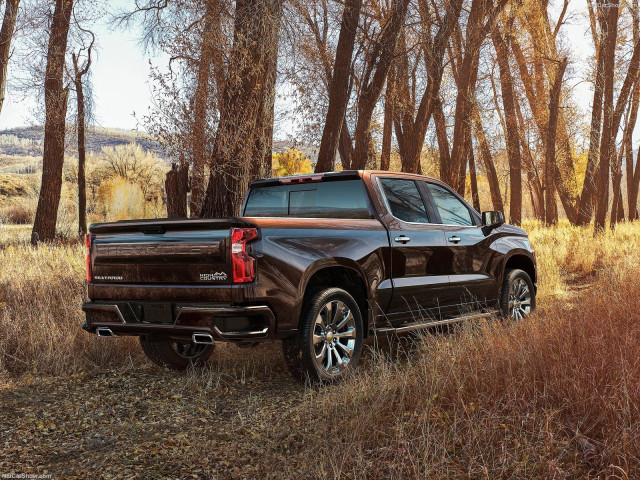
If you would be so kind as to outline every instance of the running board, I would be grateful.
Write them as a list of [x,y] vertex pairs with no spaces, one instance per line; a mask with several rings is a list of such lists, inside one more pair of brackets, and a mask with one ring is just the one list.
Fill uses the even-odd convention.
[[499,313],[499,310],[494,310],[492,311],[467,315],[441,320],[437,320],[425,322],[415,323],[399,327],[390,327],[374,328],[374,333],[381,333],[385,334],[394,333],[401,333],[423,329],[438,326],[451,324],[469,320],[474,320],[493,316]]

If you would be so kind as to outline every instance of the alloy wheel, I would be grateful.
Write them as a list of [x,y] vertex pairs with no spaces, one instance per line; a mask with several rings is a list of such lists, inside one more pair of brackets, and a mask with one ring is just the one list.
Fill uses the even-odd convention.
[[313,333],[313,347],[316,364],[329,375],[336,375],[342,373],[347,367],[354,353],[356,341],[356,323],[353,314],[348,306],[340,300],[332,300],[325,304],[316,317]]
[[509,314],[514,320],[518,321],[528,316],[531,311],[531,292],[525,280],[521,278],[516,278],[512,285],[509,298]]

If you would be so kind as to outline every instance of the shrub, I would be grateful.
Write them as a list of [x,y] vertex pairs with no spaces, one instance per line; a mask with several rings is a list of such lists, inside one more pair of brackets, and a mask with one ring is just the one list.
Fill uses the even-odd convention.
[[33,224],[35,215],[35,208],[24,201],[19,203],[14,203],[0,210],[0,218],[6,223],[21,225]]
[[98,189],[98,200],[100,205],[99,209],[107,221],[115,221],[127,219],[142,218],[145,216],[145,197],[143,192],[139,185],[133,183],[121,177],[117,176],[100,185]]

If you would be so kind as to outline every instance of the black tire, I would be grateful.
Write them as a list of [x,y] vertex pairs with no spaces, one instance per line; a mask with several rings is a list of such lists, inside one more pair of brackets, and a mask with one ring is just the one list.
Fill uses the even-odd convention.
[[530,277],[525,271],[518,269],[505,270],[505,274],[500,299],[500,308],[503,316],[517,321],[524,319],[535,310],[536,302],[534,285]]
[[[316,292],[304,306],[297,336],[283,340],[283,353],[290,372],[297,379],[303,381],[309,379],[313,382],[330,383],[339,381],[354,371],[361,355],[363,339],[363,323],[360,310],[357,303],[349,293],[339,288],[328,288]],[[314,333],[316,342],[314,345]]]
[[185,341],[147,341],[144,337],[140,337],[140,343],[143,351],[148,358],[154,363],[159,366],[177,370],[185,370],[190,367],[199,367],[203,366],[214,351],[214,345],[195,344]]

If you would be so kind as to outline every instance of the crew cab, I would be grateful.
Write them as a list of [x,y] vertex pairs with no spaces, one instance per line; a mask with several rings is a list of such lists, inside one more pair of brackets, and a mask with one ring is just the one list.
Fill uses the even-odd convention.
[[536,260],[525,230],[506,224],[501,211],[479,213],[451,188],[439,180],[419,175],[381,171],[344,171],[266,179],[251,183],[239,217],[223,218],[138,220],[92,224],[86,239],[88,253],[86,261],[89,301],[82,306],[87,318],[82,328],[101,337],[139,336],[143,351],[154,363],[176,369],[203,364],[211,354],[215,343],[223,341],[248,346],[264,341],[279,340],[292,375],[327,382],[338,380],[357,366],[365,336],[415,330],[490,315],[504,315],[519,321],[535,308]]

